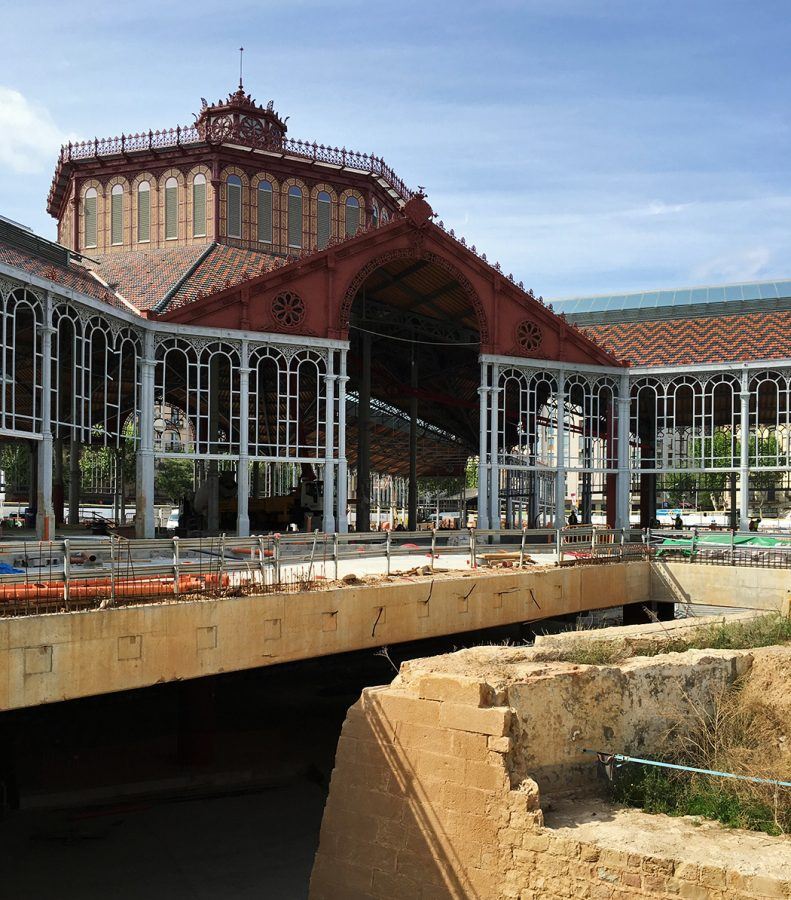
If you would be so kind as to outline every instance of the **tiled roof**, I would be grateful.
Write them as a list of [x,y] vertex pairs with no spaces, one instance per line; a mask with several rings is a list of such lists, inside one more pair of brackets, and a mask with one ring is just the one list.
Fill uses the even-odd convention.
[[66,267],[49,260],[40,258],[19,248],[0,241],[0,261],[30,274],[56,282],[64,287],[110,303],[117,306],[122,305],[103,285],[96,280],[87,269],[72,260]]
[[582,329],[618,357],[635,365],[652,366],[731,362],[770,359],[791,358],[791,310],[740,315],[727,315],[691,318],[588,325]]
[[238,282],[250,279],[269,269],[275,257],[261,252],[236,248],[224,245],[214,245],[213,249],[173,294],[167,306],[175,306],[194,301],[198,296],[213,293]]
[[96,272],[112,288],[138,309],[146,310],[158,302],[173,285],[195,264],[207,247],[203,244],[142,251],[126,251],[96,256]]
[[166,301],[166,306],[191,302],[201,293],[209,293],[225,287],[227,283],[237,283],[245,278],[260,274],[272,259],[270,255],[251,250],[244,250],[217,244],[198,244],[196,245],[114,253],[98,256],[96,270],[97,274],[128,301],[140,310],[149,310]]

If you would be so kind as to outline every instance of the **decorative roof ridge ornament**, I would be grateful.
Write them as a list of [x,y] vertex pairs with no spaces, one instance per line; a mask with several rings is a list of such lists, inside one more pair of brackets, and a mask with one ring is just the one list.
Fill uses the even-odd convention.
[[286,133],[288,117],[282,119],[274,109],[274,103],[271,99],[265,107],[257,102],[243,87],[243,59],[244,47],[239,47],[239,81],[237,90],[228,94],[227,98],[210,104],[203,98],[200,112],[195,117],[195,124],[201,139],[211,143],[233,142],[261,149],[282,149]]
[[431,221],[437,217],[426,198],[425,186],[418,185],[417,193],[412,196],[404,205],[402,211],[405,218],[413,225],[418,228],[423,228]]

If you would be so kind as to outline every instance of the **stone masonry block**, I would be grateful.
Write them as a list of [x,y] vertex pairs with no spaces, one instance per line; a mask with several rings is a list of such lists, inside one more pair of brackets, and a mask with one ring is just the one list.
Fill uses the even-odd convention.
[[495,766],[484,763],[468,760],[465,767],[464,779],[466,783],[479,789],[493,791],[506,789],[508,785],[508,777],[503,765]]
[[[704,866],[700,867],[700,879],[701,883],[709,887],[719,889],[725,889],[726,885],[726,875],[723,869],[712,866]],[[677,877],[682,877],[679,873],[678,866],[676,872]]]
[[679,896],[685,900],[713,900],[712,892],[705,886],[688,882],[680,882]]
[[586,862],[593,863],[597,862],[599,859],[601,851],[598,847],[588,844],[583,844],[580,853],[580,859]]
[[550,843],[550,836],[540,833],[528,832],[523,835],[522,842],[523,849],[526,850],[544,853],[548,850]]
[[506,754],[510,752],[512,748],[512,741],[510,737],[500,737],[488,736],[488,749],[491,751],[502,754]]
[[394,724],[398,721],[421,725],[436,726],[439,721],[440,704],[433,701],[423,700],[404,694],[398,694],[391,691],[386,693],[380,692],[371,695],[366,703],[366,709],[373,718],[388,721]]
[[478,709],[467,706],[445,702],[439,705],[438,716],[440,725],[457,730],[497,736],[503,736],[507,734],[510,727],[512,714],[510,709],[503,707],[497,707]]
[[429,675],[421,678],[418,687],[418,693],[421,698],[463,704],[469,704],[476,707],[485,706],[492,690],[484,683],[476,679],[462,676],[451,676]]
[[457,736],[447,730],[423,725],[417,725],[405,722],[396,722],[396,739],[401,748],[408,749],[423,750],[441,754],[454,755],[453,739]]
[[444,808],[461,812],[467,812],[480,815],[486,815],[488,806],[496,797],[493,791],[482,790],[463,784],[445,783],[442,788],[442,804]]
[[487,756],[487,740],[489,739],[487,735],[470,732],[463,732],[446,730],[445,733],[451,735],[451,744],[453,754],[468,759],[482,761],[486,760]]
[[465,768],[465,760],[452,756],[448,756],[420,751],[417,756],[415,769],[419,776],[426,776],[443,782],[448,781],[459,783],[464,783],[466,775]]
[[[788,882],[782,883],[772,878],[754,875],[748,878],[748,884],[749,892],[757,897],[766,898],[785,898],[790,895],[786,889]],[[791,873],[788,873],[790,880],[791,878]]]
[[700,877],[700,870],[698,866],[692,863],[686,862],[681,862],[676,865],[675,872],[676,877],[682,880],[692,882],[697,882]]

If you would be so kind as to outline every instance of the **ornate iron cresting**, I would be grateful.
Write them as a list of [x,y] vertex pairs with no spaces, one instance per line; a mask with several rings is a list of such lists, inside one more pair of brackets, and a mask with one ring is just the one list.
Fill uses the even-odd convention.
[[78,160],[189,146],[205,143],[216,145],[230,143],[304,159],[369,173],[384,178],[404,202],[412,197],[414,193],[381,157],[307,141],[291,139],[285,136],[285,123],[269,108],[263,111],[253,103],[256,114],[242,115],[227,113],[216,107],[208,107],[202,111],[202,115],[210,110],[217,113],[193,125],[78,142],[71,142],[61,147],[57,168]]

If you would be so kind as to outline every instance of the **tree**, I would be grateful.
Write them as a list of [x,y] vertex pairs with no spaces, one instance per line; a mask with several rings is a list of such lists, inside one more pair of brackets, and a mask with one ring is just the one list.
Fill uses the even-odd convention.
[[[749,439],[749,451],[751,465],[756,465],[760,467],[779,466],[783,467],[787,465],[787,456],[780,452],[780,447],[775,433],[770,433],[765,436],[751,435]],[[762,514],[764,505],[769,498],[770,493],[777,489],[782,483],[783,477],[783,471],[758,471],[752,470],[749,487],[752,491],[758,507],[759,518]]]
[[193,464],[191,460],[165,459],[159,462],[156,473],[156,493],[171,501],[174,505],[180,503],[185,494],[193,488]]

